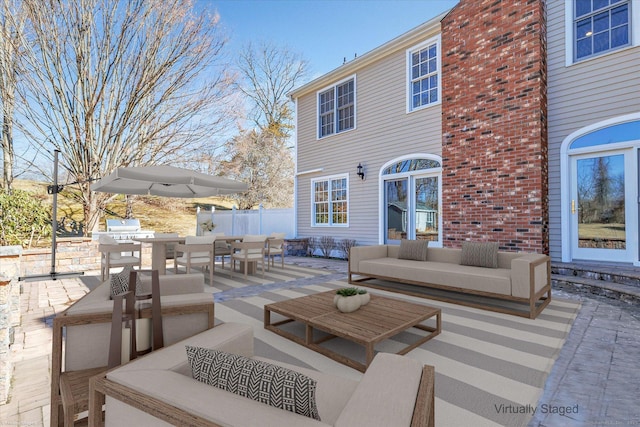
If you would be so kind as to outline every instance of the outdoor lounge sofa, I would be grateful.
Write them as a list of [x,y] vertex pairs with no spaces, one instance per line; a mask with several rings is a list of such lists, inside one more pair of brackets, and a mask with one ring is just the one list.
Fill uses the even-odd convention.
[[[406,259],[401,255],[401,245],[384,245],[352,247],[350,251],[348,279],[350,283],[356,283],[373,278],[493,298],[515,302],[517,307],[524,305],[523,310],[509,304],[499,305],[482,302],[467,298],[455,298],[444,293],[428,293],[430,298],[512,314],[535,319],[551,300],[550,261],[549,257],[543,254],[500,251],[494,250],[495,264],[491,267],[472,265],[463,265],[463,248],[447,248],[427,247],[424,241],[426,260]],[[412,294],[419,296],[426,296],[417,289]],[[356,280],[355,275],[361,276]]]
[[[105,419],[106,426],[138,425],[153,426],[177,425],[184,426],[264,426],[268,427],[343,426],[347,427],[404,426],[434,426],[434,369],[408,357],[380,352],[359,381],[253,356],[253,331],[250,326],[237,323],[225,323],[181,342],[154,352],[109,372],[104,376],[92,377],[90,389],[90,425],[102,425],[101,408],[106,396]],[[207,384],[192,378],[186,350],[186,345],[219,350],[285,367],[316,380],[315,398],[320,421],[244,397]]]
[[[110,282],[108,279],[54,318],[52,346],[51,401],[51,425],[57,425],[62,418],[59,384],[60,374],[67,371],[75,371],[106,366],[109,351],[113,305]],[[159,281],[164,346],[169,345],[213,327],[214,323],[214,305],[212,293],[205,284],[203,274],[161,275]],[[146,328],[137,328],[150,332],[149,328],[152,311],[150,300],[136,302],[136,316],[139,322],[149,322]],[[151,277],[142,275],[141,280],[142,288],[140,292],[151,292]],[[144,350],[140,345],[139,334],[139,350]]]

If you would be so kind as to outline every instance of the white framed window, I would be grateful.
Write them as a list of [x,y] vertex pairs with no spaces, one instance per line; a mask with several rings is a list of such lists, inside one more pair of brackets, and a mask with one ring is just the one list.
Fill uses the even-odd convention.
[[441,41],[439,35],[407,50],[406,58],[407,64],[407,111],[409,112],[418,110],[441,102]]
[[567,51],[566,65],[568,65],[616,51],[640,43],[640,28],[632,24],[640,19],[640,8],[634,7],[632,0],[572,0],[565,2],[566,45]]
[[312,219],[311,217],[312,226],[348,226],[348,175],[340,175],[315,179],[311,181]]
[[318,92],[318,138],[321,138],[356,128],[355,127],[355,75],[331,87],[323,89]]

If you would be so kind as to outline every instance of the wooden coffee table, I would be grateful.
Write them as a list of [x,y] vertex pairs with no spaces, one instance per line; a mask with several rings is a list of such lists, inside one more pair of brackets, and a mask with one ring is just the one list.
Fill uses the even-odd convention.
[[[364,372],[374,358],[374,345],[412,327],[431,332],[396,353],[403,355],[441,333],[441,309],[408,302],[402,300],[372,295],[369,303],[352,313],[342,313],[333,305],[334,291],[320,293],[270,304],[264,306],[264,324],[265,328],[346,365]],[[339,337],[364,346],[365,350],[365,365],[359,362],[320,345],[324,342],[335,337]],[[278,326],[295,321],[305,324],[305,338],[300,337]],[[436,327],[425,326],[419,323],[436,316]],[[330,334],[317,340],[313,336],[314,328]],[[282,315],[287,319],[271,323],[271,312]]]

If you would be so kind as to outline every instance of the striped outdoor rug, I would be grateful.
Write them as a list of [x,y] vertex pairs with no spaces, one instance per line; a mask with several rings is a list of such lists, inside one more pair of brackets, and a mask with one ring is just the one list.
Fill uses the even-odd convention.
[[[576,303],[556,299],[534,320],[373,289],[368,290],[373,293],[438,307],[442,309],[443,331],[439,335],[406,355],[436,368],[435,388],[436,392],[435,414],[437,426],[526,426],[538,404],[546,379],[570,329],[579,307]],[[342,376],[359,379],[362,374],[322,355],[268,331],[263,328],[263,308],[265,304],[347,286],[345,280],[329,280],[325,283],[291,288],[279,284],[278,289],[270,289],[256,295],[219,302],[215,309],[218,322],[239,322],[252,325],[254,329],[256,353],[261,356]],[[415,340],[413,334],[423,334],[420,330],[412,329],[380,344],[375,350],[393,352]],[[363,361],[364,353],[361,347],[340,339],[326,341],[327,346]],[[303,334],[303,328],[299,327],[298,333]],[[272,319],[279,319],[274,312]]]

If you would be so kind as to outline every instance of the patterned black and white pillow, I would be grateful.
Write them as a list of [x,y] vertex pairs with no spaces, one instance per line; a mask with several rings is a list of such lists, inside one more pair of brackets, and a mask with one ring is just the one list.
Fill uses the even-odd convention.
[[[111,275],[110,279],[111,297],[121,294],[129,290],[129,284],[130,274],[132,270],[132,266],[125,266],[121,272]],[[139,273],[136,276],[136,288],[135,293],[140,294],[142,290],[142,285]]]
[[315,419],[320,420],[315,397],[316,381],[310,377],[283,367],[252,359],[246,357],[217,350],[190,346],[186,346],[188,360],[191,367],[193,378],[207,384],[268,405]]

